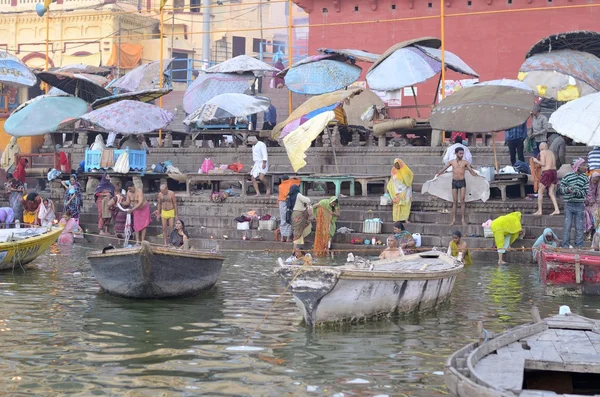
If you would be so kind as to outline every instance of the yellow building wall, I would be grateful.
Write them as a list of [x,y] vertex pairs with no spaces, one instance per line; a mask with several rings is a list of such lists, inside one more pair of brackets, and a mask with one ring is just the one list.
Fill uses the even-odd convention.
[[[33,137],[26,137],[18,138],[17,142],[21,150],[21,153],[37,153],[39,148],[43,145],[43,136],[37,136]],[[6,133],[4,129],[4,124],[7,118],[0,118],[0,147],[3,151],[9,142],[12,136]]]

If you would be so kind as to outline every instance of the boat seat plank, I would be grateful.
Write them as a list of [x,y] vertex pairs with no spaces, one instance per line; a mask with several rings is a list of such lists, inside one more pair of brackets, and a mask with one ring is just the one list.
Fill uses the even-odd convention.
[[554,329],[548,329],[540,334],[538,340],[539,341],[558,341],[559,339],[557,335],[556,334]]
[[588,335],[584,331],[565,329],[555,329],[555,332],[559,340],[566,342],[573,342],[578,341],[590,342]]
[[[600,355],[591,353],[590,354],[589,349],[587,354],[578,353],[580,354],[566,353],[562,353],[561,356],[564,362],[579,363],[589,363],[590,365],[594,365],[600,364]],[[600,372],[600,368],[598,368],[599,373]]]
[[476,364],[475,368],[480,379],[489,384],[493,384],[494,386],[508,390],[517,391],[521,390],[523,384],[524,370],[524,359],[519,357],[514,357],[509,360],[498,355],[490,355],[485,357]]
[[520,357],[526,359],[531,359],[533,358],[529,350],[524,350],[519,342],[514,342],[510,344],[497,350],[497,354],[500,356],[510,356],[515,358]]
[[536,341],[528,343],[531,349],[530,352],[534,360],[538,360],[559,362],[563,361],[561,356],[556,350],[552,341]]
[[561,356],[565,353],[572,354],[587,354],[595,349],[592,343],[588,341],[566,341],[553,341],[554,345],[557,351]]

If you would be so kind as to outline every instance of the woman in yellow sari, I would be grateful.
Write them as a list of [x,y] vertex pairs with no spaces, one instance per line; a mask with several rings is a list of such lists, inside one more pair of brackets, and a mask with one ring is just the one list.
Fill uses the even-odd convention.
[[394,160],[394,165],[391,171],[391,177],[387,185],[387,190],[393,202],[393,221],[395,222],[399,221],[408,222],[412,201],[412,186],[414,174],[411,170],[402,160],[398,158]]
[[319,201],[317,205],[313,207],[313,215],[316,220],[316,224],[314,248],[314,256],[326,256],[330,247],[331,240],[336,231],[336,222],[340,212],[339,199],[335,196],[330,197],[330,198]]
[[521,219],[522,215],[521,212],[514,212],[499,217],[492,221],[490,228],[493,233],[494,238],[497,249],[499,259],[498,261],[498,265],[507,264],[503,260],[503,255],[513,242],[523,234],[523,230],[521,224]]

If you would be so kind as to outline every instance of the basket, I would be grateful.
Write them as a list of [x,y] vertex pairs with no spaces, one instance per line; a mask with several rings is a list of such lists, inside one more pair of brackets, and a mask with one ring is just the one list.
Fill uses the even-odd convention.
[[267,230],[271,231],[276,229],[277,227],[277,223],[276,219],[271,219],[267,220],[259,220],[258,225],[258,230]]
[[493,237],[493,233],[490,227],[484,227],[484,238],[491,238]]
[[363,233],[366,234],[381,234],[381,223],[380,219],[376,218],[372,219],[368,219],[364,220],[363,227]]
[[249,230],[250,228],[250,223],[248,222],[238,222],[237,225],[237,230]]

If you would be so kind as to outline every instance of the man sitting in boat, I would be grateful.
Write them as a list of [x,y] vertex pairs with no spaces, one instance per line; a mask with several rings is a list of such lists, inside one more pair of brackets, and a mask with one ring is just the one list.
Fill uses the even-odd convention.
[[404,252],[398,245],[398,241],[395,236],[389,236],[387,239],[387,243],[388,247],[380,254],[379,259],[391,259],[398,258],[404,256]]
[[190,249],[189,242],[189,235],[186,230],[184,222],[180,219],[177,219],[174,230],[171,233],[169,240],[169,245],[177,248]]
[[472,259],[466,242],[462,240],[462,233],[459,231],[455,231],[453,234],[452,239],[449,245],[447,253],[450,256],[457,258],[458,261],[463,262],[465,266],[472,265]]

